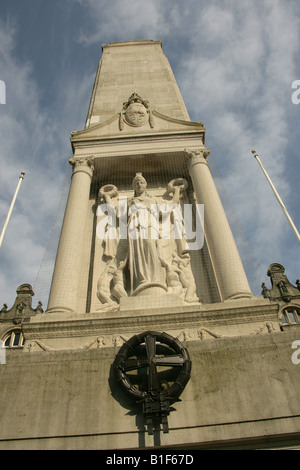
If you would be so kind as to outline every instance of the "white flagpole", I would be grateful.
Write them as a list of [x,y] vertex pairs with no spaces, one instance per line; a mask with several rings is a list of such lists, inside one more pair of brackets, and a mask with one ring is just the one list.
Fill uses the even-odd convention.
[[23,170],[20,175],[19,180],[14,196],[9,209],[4,225],[0,236],[0,247],[1,247],[5,233],[10,217],[12,212],[15,201],[21,185],[21,183],[24,177],[25,173]]
[[292,229],[294,232],[299,243],[300,245],[300,237],[299,233],[290,216],[289,215],[287,210],[276,189],[268,175],[258,155],[257,155],[255,150],[253,148],[252,152],[254,156],[254,157],[258,162],[270,185],[280,205],[290,224]]

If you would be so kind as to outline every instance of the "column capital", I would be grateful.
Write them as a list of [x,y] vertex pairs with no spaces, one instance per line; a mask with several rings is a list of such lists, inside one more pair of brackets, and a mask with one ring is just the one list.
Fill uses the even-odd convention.
[[190,149],[185,149],[185,153],[187,161],[189,166],[192,166],[197,163],[207,163],[206,160],[210,153],[210,149],[208,147],[204,148],[192,150]]
[[73,170],[73,174],[76,172],[80,172],[78,171],[84,172],[92,176],[94,169],[94,156],[90,156],[86,157],[79,157],[81,158],[71,157],[68,162],[72,165]]

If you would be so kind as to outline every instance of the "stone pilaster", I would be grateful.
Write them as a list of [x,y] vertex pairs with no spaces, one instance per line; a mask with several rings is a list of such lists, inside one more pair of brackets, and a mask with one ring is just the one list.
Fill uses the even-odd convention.
[[82,249],[84,241],[91,180],[93,172],[93,157],[83,158],[75,158],[71,157],[69,161],[73,168],[71,183],[57,254],[53,276],[47,312],[60,311],[76,311],[79,281],[79,276],[82,259]]
[[221,299],[224,300],[247,297],[245,298],[253,297],[248,282],[231,230],[224,209],[212,177],[207,161],[207,157],[210,149],[204,148],[196,151],[187,151],[188,166],[194,188],[197,203],[204,204],[204,225],[205,235],[213,266],[217,283],[219,288]]

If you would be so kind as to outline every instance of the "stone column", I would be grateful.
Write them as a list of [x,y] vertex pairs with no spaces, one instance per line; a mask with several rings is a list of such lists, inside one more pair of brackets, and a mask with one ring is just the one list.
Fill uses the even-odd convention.
[[93,157],[83,158],[76,159],[72,157],[69,161],[73,167],[73,171],[69,193],[64,217],[57,254],[48,305],[47,313],[58,311],[76,311],[77,306],[79,281],[79,275],[82,261],[81,257],[84,240],[92,174],[93,174]]
[[204,231],[214,270],[222,301],[230,299],[241,298],[249,298],[253,296],[236,246],[224,209],[208,166],[206,158],[210,154],[209,149],[204,149],[197,151],[187,151],[188,165],[194,188],[197,204],[204,204]]

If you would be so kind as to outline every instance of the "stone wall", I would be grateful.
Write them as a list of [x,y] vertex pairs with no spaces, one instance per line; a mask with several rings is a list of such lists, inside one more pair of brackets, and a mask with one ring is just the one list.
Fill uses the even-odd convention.
[[168,417],[169,433],[156,431],[152,436],[148,435],[141,409],[119,388],[112,371],[112,364],[119,347],[76,351],[45,351],[26,354],[21,351],[7,350],[6,363],[0,366],[1,394],[0,405],[1,426],[0,449],[134,449],[157,446],[188,449],[197,448],[262,448],[295,445],[299,439],[300,411],[299,392],[300,382],[299,365],[292,363],[292,342],[300,339],[300,330],[295,330],[227,338],[210,339],[185,343],[188,349],[192,363],[191,378],[178,402],[172,405],[173,410]]

